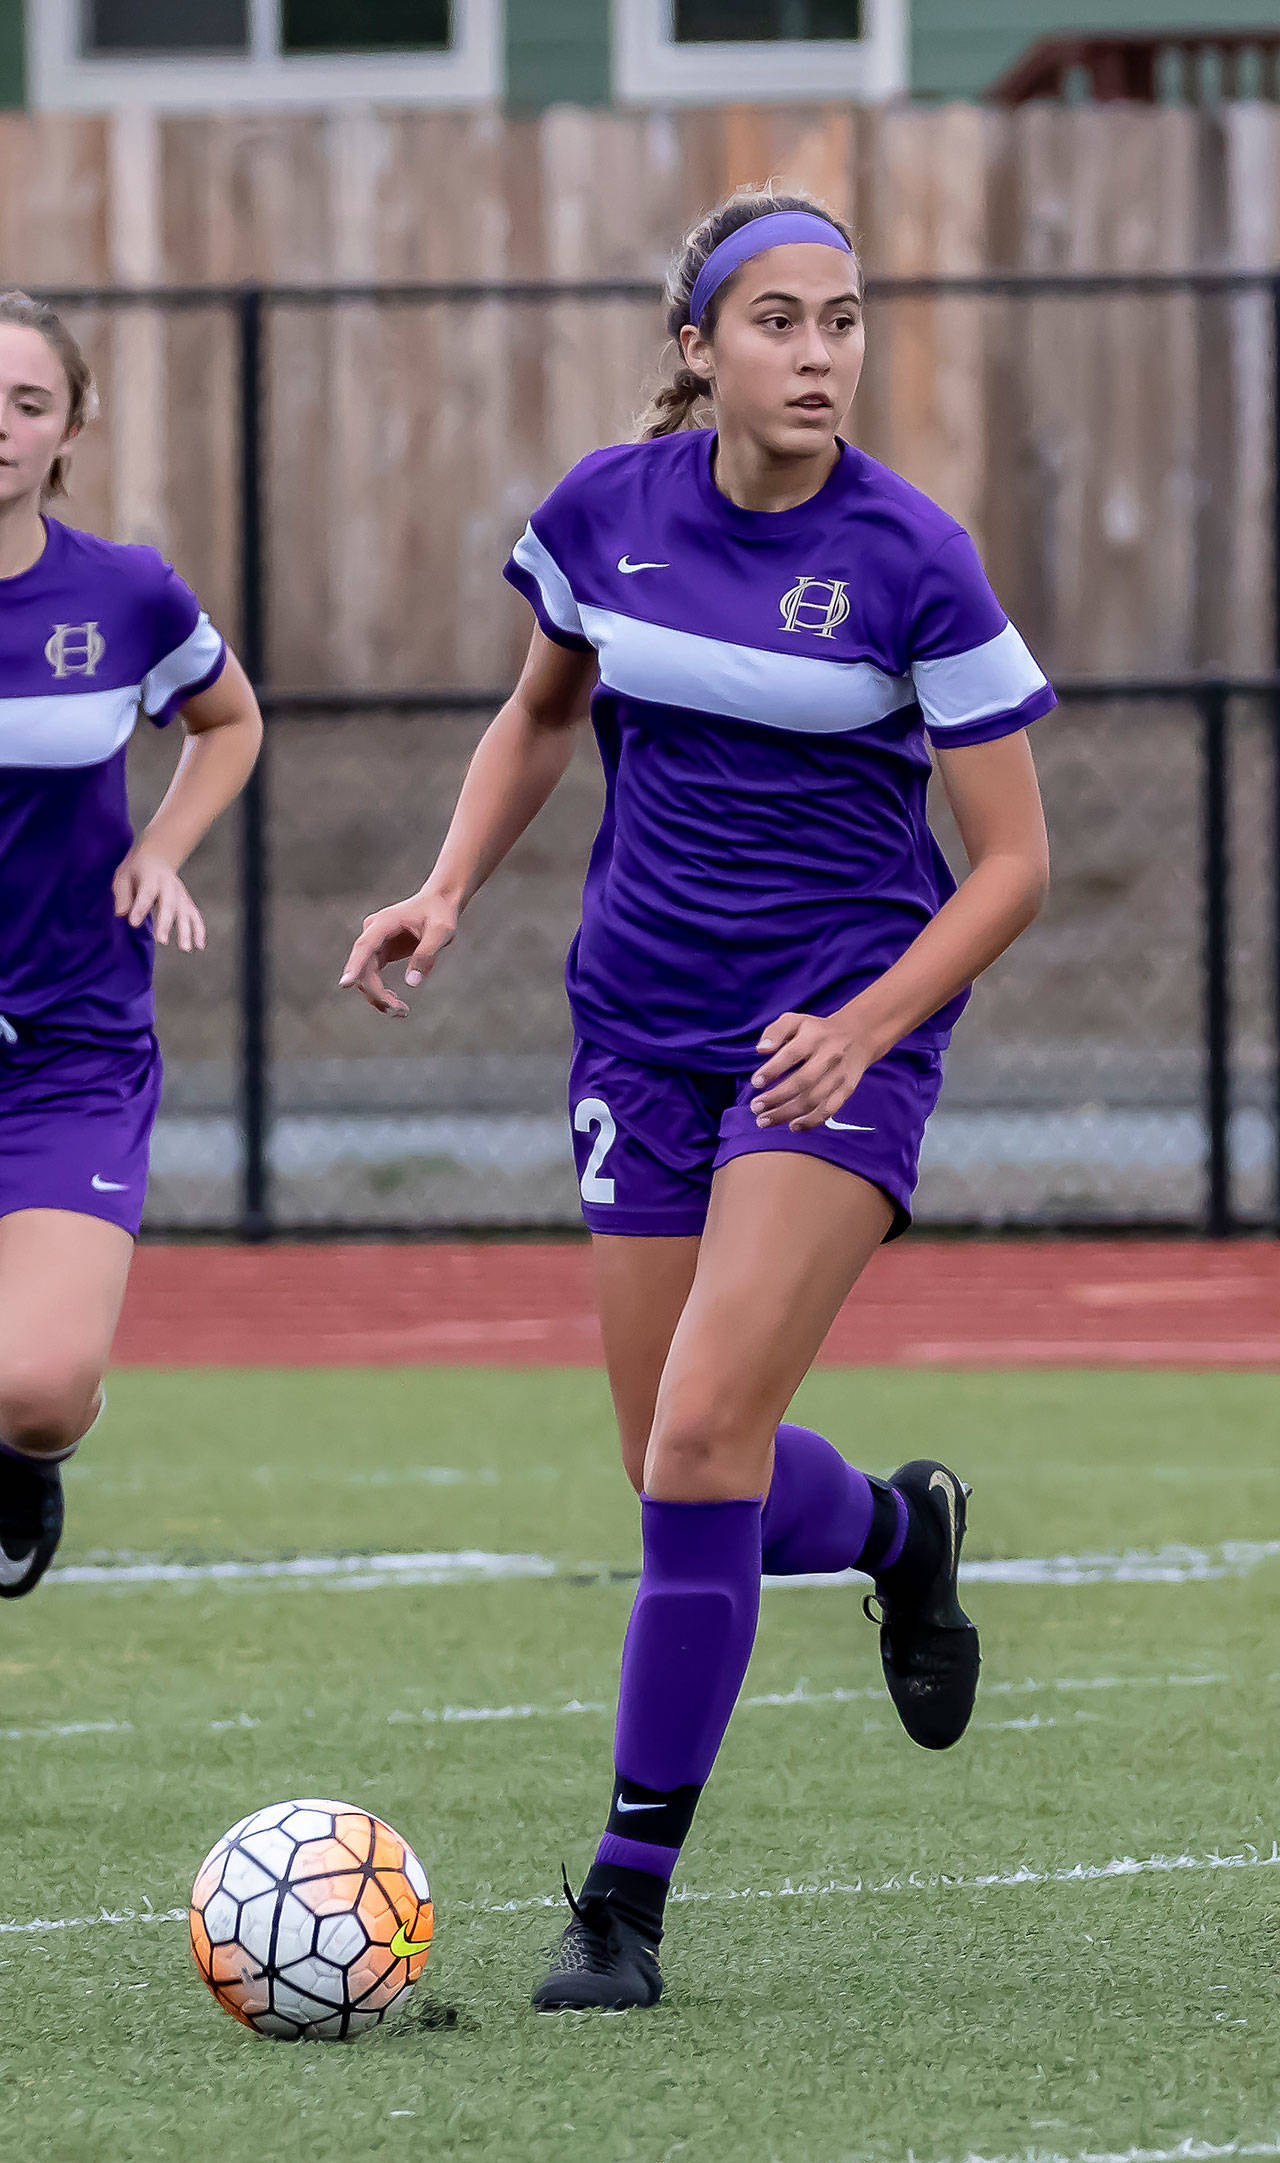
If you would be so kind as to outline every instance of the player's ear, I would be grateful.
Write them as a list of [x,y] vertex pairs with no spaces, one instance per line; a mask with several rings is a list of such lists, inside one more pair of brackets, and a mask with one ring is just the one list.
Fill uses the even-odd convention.
[[714,371],[714,363],[710,343],[699,329],[690,323],[680,329],[679,338],[682,353],[687,367],[702,380],[711,382]]

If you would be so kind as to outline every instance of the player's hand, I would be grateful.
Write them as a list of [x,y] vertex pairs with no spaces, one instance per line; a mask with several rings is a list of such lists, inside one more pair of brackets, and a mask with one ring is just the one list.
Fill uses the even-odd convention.
[[756,1050],[770,1055],[751,1077],[754,1094],[750,1107],[760,1127],[787,1126],[800,1133],[821,1125],[849,1099],[872,1060],[872,1050],[842,1012],[827,1018],[786,1012],[763,1032]]
[[206,930],[202,915],[177,871],[142,839],[133,847],[117,868],[112,885],[115,914],[137,929],[152,915],[157,943],[167,945],[173,933],[182,952],[203,951],[206,944]]
[[382,971],[393,962],[408,959],[405,981],[413,989],[429,974],[440,953],[453,939],[458,925],[458,907],[435,895],[420,893],[365,917],[363,931],[355,942],[339,980],[342,988],[357,988],[377,1011],[400,1019],[408,1014],[408,1006],[383,982]]

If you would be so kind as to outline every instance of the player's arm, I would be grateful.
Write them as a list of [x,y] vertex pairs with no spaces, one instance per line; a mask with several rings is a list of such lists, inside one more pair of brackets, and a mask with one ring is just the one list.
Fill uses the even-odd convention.
[[970,867],[968,875],[896,964],[853,1002],[873,1060],[880,1057],[970,983],[1011,945],[1042,908],[1049,887],[1049,847],[1039,788],[1027,734],[1025,728],[990,742],[936,750],[938,768]]
[[399,1017],[409,1009],[383,982],[381,971],[394,961],[409,960],[405,983],[416,987],[455,933],[461,912],[532,822],[564,774],[572,755],[576,727],[586,716],[597,666],[595,653],[561,645],[535,627],[522,673],[512,694],[483,735],[468,768],[446,836],[433,870],[417,893],[366,918],[340,977],[341,986],[358,988],[377,1011]]
[[229,651],[217,680],[191,697],[179,709],[187,737],[170,785],[159,807],[116,872],[114,883],[115,910],[137,927],[154,911],[156,937],[163,945],[173,932],[182,951],[205,947],[204,920],[180,877],[181,867],[221,813],[236,799],[252,771],[262,741],[262,721],[255,694],[237,658]]
[[970,866],[969,874],[895,964],[833,1017],[783,1015],[761,1040],[760,1051],[770,1054],[755,1077],[760,1093],[751,1106],[769,1124],[790,1124],[800,1131],[819,1125],[846,1100],[866,1069],[985,970],[1035,918],[1049,890],[1049,850],[1040,793],[1025,728],[992,741],[937,750],[938,767]]

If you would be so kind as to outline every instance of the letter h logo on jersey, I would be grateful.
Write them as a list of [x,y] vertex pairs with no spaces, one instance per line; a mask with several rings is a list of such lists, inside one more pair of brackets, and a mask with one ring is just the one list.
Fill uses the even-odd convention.
[[798,633],[807,631],[830,639],[849,614],[850,604],[845,581],[801,576],[782,598],[780,606],[784,626],[788,632]]
[[105,641],[95,620],[77,625],[61,623],[56,625],[44,649],[45,657],[59,680],[73,674],[93,676],[105,651]]

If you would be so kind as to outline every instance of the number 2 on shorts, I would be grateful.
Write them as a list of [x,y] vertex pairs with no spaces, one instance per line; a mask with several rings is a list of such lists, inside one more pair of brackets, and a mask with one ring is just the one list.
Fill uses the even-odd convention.
[[611,1205],[615,1199],[615,1182],[612,1177],[600,1177],[600,1169],[616,1137],[616,1123],[606,1103],[601,1098],[586,1098],[575,1106],[573,1121],[575,1132],[586,1134],[594,1131],[595,1139],[579,1186],[584,1201]]

